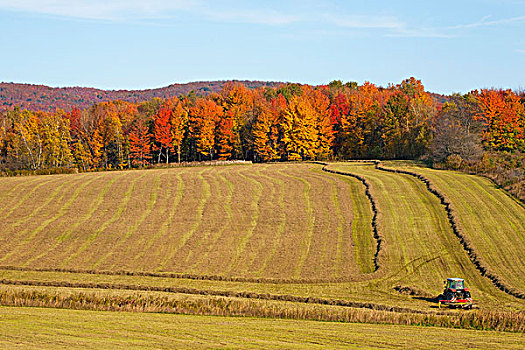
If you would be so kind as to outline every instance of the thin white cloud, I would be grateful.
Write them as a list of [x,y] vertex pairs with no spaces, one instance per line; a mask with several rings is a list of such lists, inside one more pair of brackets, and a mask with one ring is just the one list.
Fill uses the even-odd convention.
[[15,1],[7,0],[0,0],[0,9],[38,13],[50,15],[69,17],[88,19],[105,20],[118,20],[143,18],[164,17],[167,13],[171,13],[182,10],[187,10],[198,4],[198,1],[192,0],[155,0],[151,1],[131,0],[94,0],[90,1],[84,0],[19,0]]
[[525,55],[525,49],[516,49],[515,51],[519,53],[524,53]]
[[340,27],[357,29],[361,28],[366,29],[396,29],[404,27],[404,24],[395,18],[391,17],[379,16],[336,16],[328,14],[324,16],[325,21],[333,24]]
[[444,29],[454,30],[457,29],[468,29],[482,27],[487,26],[491,26],[507,24],[525,21],[525,16],[520,16],[507,18],[496,20],[488,20],[491,16],[487,16],[476,22],[446,27]]
[[517,23],[525,21],[525,16],[520,16],[494,20],[489,20],[490,16],[486,16],[476,22],[456,25],[443,27],[421,27],[417,28],[403,27],[398,28],[387,35],[387,36],[398,37],[412,37],[449,38],[456,37],[466,30],[490,26],[505,25],[513,23]]
[[301,20],[300,16],[291,15],[269,10],[258,10],[240,11],[236,10],[232,11],[217,11],[203,10],[206,16],[215,20],[230,22],[250,23],[257,24],[280,25],[293,23]]
[[265,9],[247,5],[242,6],[243,2],[234,3],[203,0],[54,0],[0,0],[0,9],[6,10],[30,12],[72,18],[117,21],[149,20],[153,24],[155,19],[168,19],[180,17],[188,14],[215,21],[231,23],[244,23],[268,25],[287,25],[295,23],[319,24],[328,29],[335,27],[344,30],[381,30],[385,36],[394,37],[447,38],[460,36],[464,31],[481,27],[503,25],[524,22],[525,16],[520,16],[491,20],[489,15],[475,22],[442,27],[419,27],[404,22],[393,16],[346,14],[330,12],[316,13],[288,13],[271,9]]
[[387,33],[386,36],[391,37],[419,38],[451,38],[457,36],[457,35],[443,31],[438,28],[427,28],[423,27],[417,28],[412,28],[402,27],[404,28],[399,28],[394,31]]

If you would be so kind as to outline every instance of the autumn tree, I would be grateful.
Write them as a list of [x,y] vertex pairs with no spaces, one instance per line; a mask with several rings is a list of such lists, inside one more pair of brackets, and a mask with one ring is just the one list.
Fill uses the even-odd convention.
[[525,151],[525,107],[521,102],[519,97],[510,90],[483,89],[480,93],[475,92],[480,108],[477,118],[484,124],[485,128],[483,135],[483,139],[486,146],[491,149],[498,151],[507,151],[520,150]]
[[268,100],[262,91],[258,91],[255,96],[254,114],[255,118],[252,129],[254,151],[260,160],[267,161],[278,160],[281,156],[280,152],[279,135],[279,121],[280,115],[286,106],[286,99],[281,95],[276,96]]
[[165,151],[166,165],[169,161],[169,150],[173,148],[173,137],[171,129],[171,122],[173,114],[171,102],[166,102],[159,110],[154,119],[154,130],[153,134],[155,143],[155,149],[158,150],[158,158],[157,162],[160,163],[161,154],[164,149]]
[[222,115],[223,111],[222,107],[212,100],[204,98],[197,98],[194,106],[190,108],[189,119],[189,128],[191,135],[194,139],[196,144],[197,152],[202,155],[211,159],[213,158],[215,143],[215,136],[216,126]]
[[245,150],[246,146],[243,137],[245,136],[249,113],[253,108],[253,93],[242,84],[227,82],[223,88],[220,95],[220,102],[223,108],[223,113],[219,119],[217,127],[218,137],[219,159],[227,159],[231,157],[242,158],[245,156]]
[[434,161],[444,161],[451,156],[457,156],[466,161],[475,161],[482,155],[481,138],[481,122],[477,121],[476,117],[479,113],[478,103],[475,97],[471,94],[462,95],[454,94],[442,107],[436,119],[433,138],[430,149],[430,155]]
[[181,161],[181,149],[182,145],[185,135],[188,119],[188,113],[181,102],[178,101],[173,109],[170,122],[171,126],[172,146],[176,149],[177,153],[178,163],[182,162]]
[[132,162],[136,165],[142,167],[147,164],[151,157],[151,148],[149,140],[149,131],[147,126],[145,122],[141,120],[137,120],[130,130],[129,135],[130,151],[129,151]]
[[296,160],[315,159],[319,156],[328,156],[330,143],[333,138],[328,109],[329,102],[327,97],[313,88],[308,86],[303,86],[299,95],[293,95],[289,97],[287,105],[281,113],[279,125],[283,150],[287,160]]

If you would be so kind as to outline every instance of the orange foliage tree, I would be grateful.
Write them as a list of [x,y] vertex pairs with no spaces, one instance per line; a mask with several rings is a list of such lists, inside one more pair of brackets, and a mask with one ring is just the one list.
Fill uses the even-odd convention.
[[477,116],[477,119],[482,121],[485,126],[483,137],[485,143],[490,149],[510,151],[517,150],[525,151],[525,107],[521,102],[519,97],[510,90],[483,89],[480,93],[475,92],[481,111]]
[[196,149],[198,153],[213,160],[213,158],[215,143],[215,137],[216,125],[223,113],[223,108],[214,101],[210,99],[198,98],[194,106],[190,108],[189,117],[189,128],[191,135],[194,139],[196,144]]
[[142,121],[138,120],[135,124],[131,129],[129,134],[130,152],[129,151],[130,157],[134,164],[141,167],[147,164],[151,158],[151,148],[149,140],[149,133],[147,125]]
[[164,149],[165,151],[166,165],[169,161],[169,152],[170,148],[173,149],[173,137],[171,129],[171,122],[173,114],[171,101],[166,101],[162,106],[154,118],[154,131],[153,135],[154,137],[155,145],[154,149],[159,151],[158,158],[157,162],[160,163],[161,154]]

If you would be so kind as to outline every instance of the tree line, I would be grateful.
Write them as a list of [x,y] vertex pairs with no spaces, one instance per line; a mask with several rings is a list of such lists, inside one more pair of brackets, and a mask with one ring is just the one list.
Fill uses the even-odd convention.
[[488,89],[449,96],[446,103],[439,103],[426,91],[419,80],[410,77],[399,84],[380,87],[368,82],[361,85],[337,81],[321,86],[289,84],[251,89],[240,83],[226,83],[220,92],[198,97],[194,92],[168,99],[155,98],[139,104],[119,100],[94,104],[90,108],[52,112],[14,109],[0,113],[0,170],[75,168],[81,170],[140,167],[151,164],[187,161],[243,159],[257,162],[336,159],[427,159],[437,162],[478,162],[487,151],[525,152],[525,98],[510,90]]

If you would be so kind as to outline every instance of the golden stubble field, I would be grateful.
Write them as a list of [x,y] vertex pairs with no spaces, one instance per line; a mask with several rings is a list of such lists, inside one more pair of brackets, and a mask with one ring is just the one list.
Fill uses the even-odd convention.
[[[486,179],[454,172],[436,171],[402,162],[384,162],[384,167],[421,174],[450,201],[454,209],[453,223],[442,201],[416,176],[382,170],[369,162],[347,162],[330,164],[290,163],[160,169],[0,179],[0,305],[39,306],[79,309],[249,316],[352,322],[371,322],[517,331],[525,330],[523,268],[525,208]],[[432,301],[442,290],[442,281],[447,277],[463,277],[480,303],[480,311],[443,311]],[[460,229],[474,253],[467,251],[456,232]]]
[[31,178],[7,178],[0,182],[0,214],[3,218],[0,230],[0,264],[35,268],[52,267],[75,269],[179,272],[186,273],[259,278],[300,279],[348,279],[373,270],[373,239],[370,227],[371,211],[365,197],[348,195],[359,192],[362,185],[354,179],[322,173],[316,164],[272,164],[264,165],[164,169],[126,172],[113,172]]

